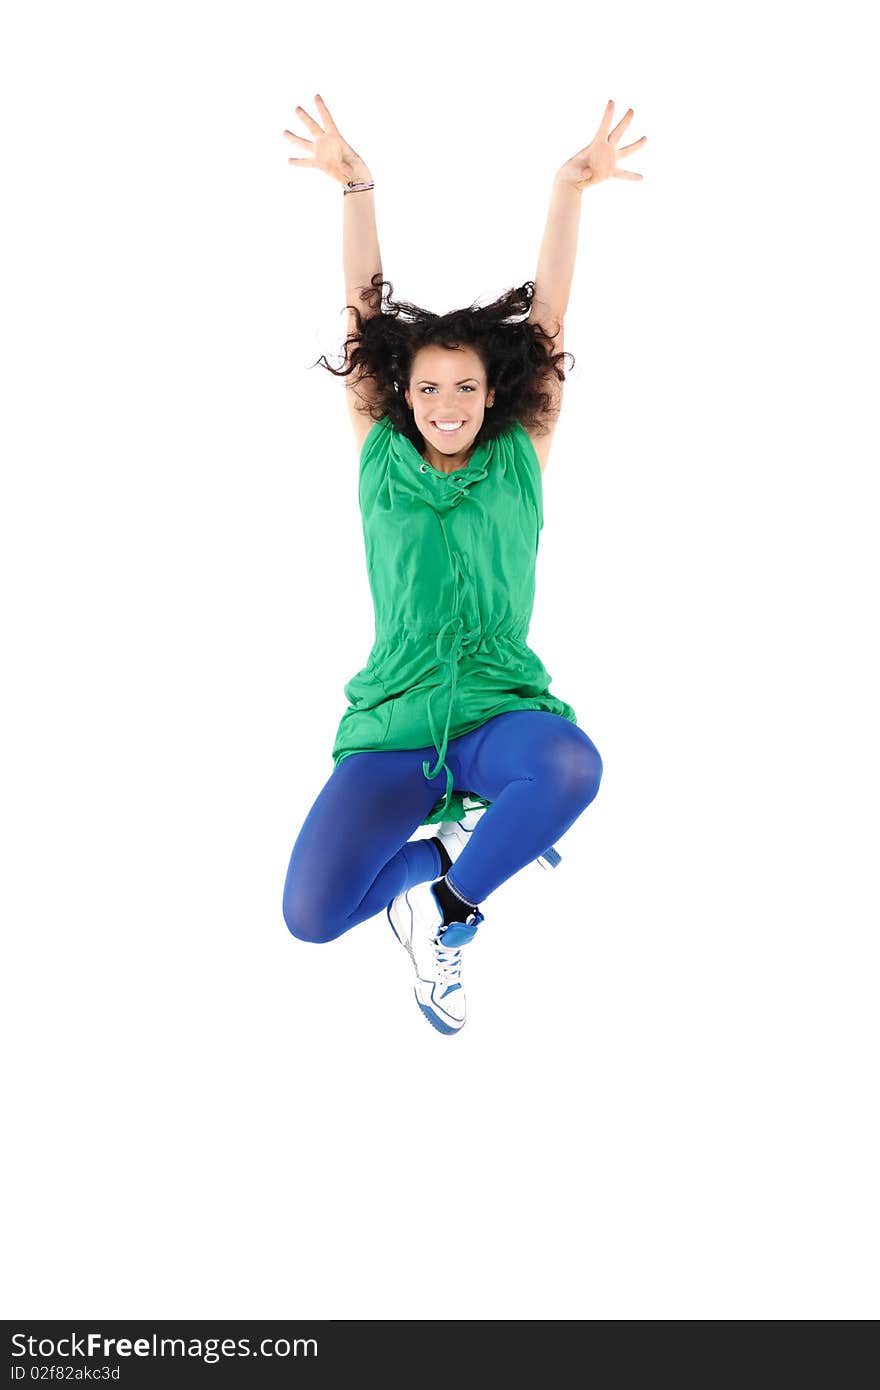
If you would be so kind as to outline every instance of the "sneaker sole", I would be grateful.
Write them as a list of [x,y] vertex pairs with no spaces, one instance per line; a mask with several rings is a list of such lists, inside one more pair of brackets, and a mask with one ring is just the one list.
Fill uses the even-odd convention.
[[464,1021],[459,1027],[454,1028],[443,1022],[432,1013],[432,1011],[419,1000],[417,992],[415,995],[416,1001],[420,1009],[431,1025],[438,1031],[445,1035],[453,1035],[460,1031],[464,1025]]

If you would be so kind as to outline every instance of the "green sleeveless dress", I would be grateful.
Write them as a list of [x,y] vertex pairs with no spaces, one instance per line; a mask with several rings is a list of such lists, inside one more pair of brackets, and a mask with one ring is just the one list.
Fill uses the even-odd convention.
[[360,458],[359,493],[368,575],[375,613],[375,640],[366,664],[343,688],[349,705],[339,724],[332,752],[334,766],[354,752],[435,747],[436,763],[422,762],[427,781],[446,770],[446,790],[422,825],[460,819],[465,812],[446,760],[447,743],[502,713],[519,709],[551,712],[578,723],[573,707],[549,692],[551,676],[526,640],[534,603],[536,558],[543,514],[541,469],[532,442],[519,421],[495,438],[478,444],[465,467],[446,475],[433,468],[387,416],[375,422],[365,439]]

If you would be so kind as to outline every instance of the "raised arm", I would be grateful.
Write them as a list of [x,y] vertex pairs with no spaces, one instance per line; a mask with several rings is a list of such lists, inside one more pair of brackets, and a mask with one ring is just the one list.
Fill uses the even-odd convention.
[[563,320],[567,308],[575,263],[580,216],[580,199],[583,192],[610,177],[641,180],[642,174],[617,168],[616,160],[645,143],[646,136],[618,151],[617,143],[634,115],[631,107],[614,129],[610,131],[614,102],[609,100],[597,133],[592,142],[561,166],[554,178],[549,211],[535,279],[535,290],[531,316],[550,332],[550,320]]
[[[609,177],[640,180],[643,175],[615,167],[618,157],[629,153],[646,142],[646,136],[618,151],[617,143],[634,115],[631,107],[614,129],[610,129],[614,106],[609,100],[597,133],[592,142],[564,164],[554,176],[548,214],[535,277],[535,287],[529,319],[539,325],[554,341],[554,352],[564,351],[564,317],[567,310],[576,259],[582,193]],[[550,434],[531,436],[543,471],[554,427],[561,407],[563,383],[551,376],[548,388],[554,400],[555,414]]]
[[561,334],[573,277],[577,248],[581,206],[581,192],[570,182],[563,177],[561,171],[554,177],[544,233],[539,255],[530,320],[537,322],[551,337],[557,328]]
[[[349,306],[356,304],[363,319],[377,311],[360,300],[360,289],[369,287],[373,276],[382,271],[375,212],[374,191],[370,188],[353,190],[342,195],[343,207],[343,254],[346,300]],[[350,415],[360,450],[374,420],[364,408],[374,401],[374,383],[369,377],[358,380],[357,372],[345,378]],[[370,171],[364,161],[357,161],[349,178],[358,183],[372,183]],[[354,311],[349,307],[347,334],[355,333],[357,326]]]
[[[361,289],[369,287],[373,276],[382,271],[375,213],[374,194],[372,188],[341,192],[343,207],[343,256],[346,302],[349,306],[356,305],[363,318],[377,311],[364,304],[359,297]],[[324,127],[299,105],[295,110],[315,138],[308,140],[285,129],[284,135],[313,154],[311,158],[289,158],[289,164],[320,169],[341,184],[373,182],[369,167],[342,136],[321,96],[316,94],[315,99]],[[372,382],[369,378],[359,381],[355,372],[345,378],[347,400],[359,447],[374,422],[364,407],[372,403]],[[349,307],[347,336],[356,331],[357,325],[353,310]]]

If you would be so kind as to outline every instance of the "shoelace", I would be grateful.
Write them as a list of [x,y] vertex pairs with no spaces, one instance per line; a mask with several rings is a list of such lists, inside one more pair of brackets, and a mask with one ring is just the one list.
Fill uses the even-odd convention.
[[461,958],[462,947],[453,948],[444,946],[439,942],[434,943],[434,952],[438,970],[443,982],[448,989],[456,985],[460,986]]

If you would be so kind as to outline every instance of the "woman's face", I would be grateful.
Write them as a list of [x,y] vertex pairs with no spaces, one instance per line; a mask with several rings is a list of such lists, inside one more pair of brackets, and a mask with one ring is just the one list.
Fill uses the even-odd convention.
[[[439,453],[458,454],[472,444],[483,423],[485,409],[491,407],[494,399],[494,390],[487,390],[487,380],[482,358],[471,348],[450,349],[437,346],[427,346],[417,352],[412,363],[409,387],[405,393],[405,399],[413,412],[416,426],[422,435]],[[445,424],[456,427],[449,429],[441,428]]]

